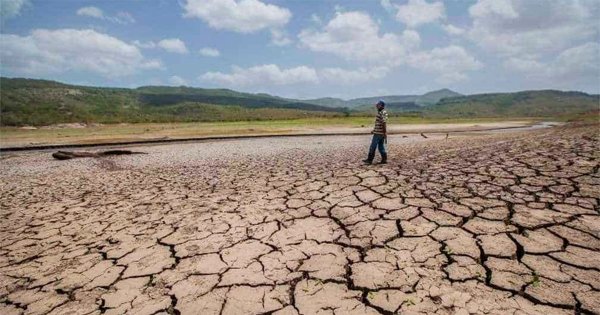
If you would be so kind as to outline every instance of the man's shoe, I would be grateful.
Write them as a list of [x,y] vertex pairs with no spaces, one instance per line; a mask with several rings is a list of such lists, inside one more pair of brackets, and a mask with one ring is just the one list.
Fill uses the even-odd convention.
[[387,164],[387,154],[382,154],[382,158],[379,164]]
[[372,160],[366,159],[364,160],[363,161],[364,164],[368,164],[368,165],[372,164]]

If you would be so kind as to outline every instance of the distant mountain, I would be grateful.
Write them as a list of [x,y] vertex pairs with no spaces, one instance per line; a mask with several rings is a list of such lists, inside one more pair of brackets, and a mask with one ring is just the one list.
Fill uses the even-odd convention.
[[296,100],[281,98],[262,93],[260,94],[255,94],[239,92],[227,89],[208,89],[187,87],[151,86],[146,86],[135,89],[138,93],[139,101],[144,104],[158,106],[164,106],[173,105],[184,102],[194,102],[207,104],[224,105],[234,105],[251,108],[278,108],[295,109],[313,111],[342,112],[343,108],[326,107]]
[[357,110],[363,108],[367,105],[372,106],[382,98],[387,104],[405,104],[404,107],[408,106],[409,103],[413,103],[419,106],[424,106],[433,105],[443,98],[461,96],[463,95],[448,89],[440,89],[442,90],[433,91],[420,95],[390,95],[369,97],[346,100],[335,98],[324,98],[303,100],[303,102],[309,103],[322,106],[333,107],[346,107]]
[[416,98],[415,103],[421,106],[427,106],[437,104],[441,99],[461,96],[463,95],[448,89],[442,89],[440,90],[432,91],[424,94]]
[[538,91],[526,91],[511,93],[503,93],[481,94],[448,98],[444,98],[436,104],[424,108],[423,114],[427,116],[444,117],[548,117],[561,115],[582,113],[600,110],[600,96],[577,92],[568,92],[553,90],[542,90]]
[[183,87],[147,86],[134,89],[93,87],[70,85],[52,81],[43,80],[0,78],[1,93],[0,98],[0,125],[46,125],[59,123],[82,122],[110,123],[135,122],[207,121],[277,119],[323,116],[346,116],[347,109],[326,107],[295,100],[289,100],[264,94],[243,93],[226,89],[207,89]]
[[187,87],[155,86],[146,86],[133,89],[92,87],[71,85],[46,80],[0,78],[0,125],[7,126],[34,125],[80,122],[94,123],[212,121],[225,121],[287,119],[310,117],[325,117],[355,115],[372,115],[375,111],[373,104],[381,98],[385,100],[388,112],[395,115],[406,114],[430,117],[458,118],[469,117],[550,117],[591,112],[600,110],[600,96],[577,92],[567,92],[552,90],[483,94],[464,96],[447,89],[429,92],[422,95],[392,95],[344,100],[336,98],[323,98],[311,100],[295,100],[264,94],[245,93],[227,89],[208,89]]

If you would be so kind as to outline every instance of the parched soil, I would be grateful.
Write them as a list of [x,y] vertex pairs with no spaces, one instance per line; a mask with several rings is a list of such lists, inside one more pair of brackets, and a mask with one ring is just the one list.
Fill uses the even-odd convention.
[[370,138],[364,136],[255,139],[139,147],[133,149],[150,153],[145,155],[54,161],[48,152],[4,154],[0,161],[0,314],[433,314],[600,314],[600,145],[598,125],[509,133],[426,139],[391,137],[389,165],[360,165]]

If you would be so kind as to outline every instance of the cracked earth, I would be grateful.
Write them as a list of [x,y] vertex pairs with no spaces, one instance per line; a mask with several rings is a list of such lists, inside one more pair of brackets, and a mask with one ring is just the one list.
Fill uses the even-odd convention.
[[390,140],[390,165],[361,166],[369,140],[368,136],[258,139],[137,147],[148,155],[57,161],[51,160],[50,152],[3,154],[0,166],[0,314],[483,314],[600,314],[600,146],[598,125],[579,127],[570,126],[537,131],[427,138],[393,136]]

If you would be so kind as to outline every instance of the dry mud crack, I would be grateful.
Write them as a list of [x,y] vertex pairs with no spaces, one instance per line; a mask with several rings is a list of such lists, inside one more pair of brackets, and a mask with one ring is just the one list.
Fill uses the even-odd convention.
[[471,136],[445,140],[434,136],[419,143],[392,138],[390,164],[382,166],[360,166],[368,137],[337,137],[254,140],[144,147],[148,155],[61,162],[51,161],[47,152],[25,153],[2,157],[0,181],[0,314],[453,314],[600,314],[600,149],[598,125],[583,127],[567,127],[523,133]]

